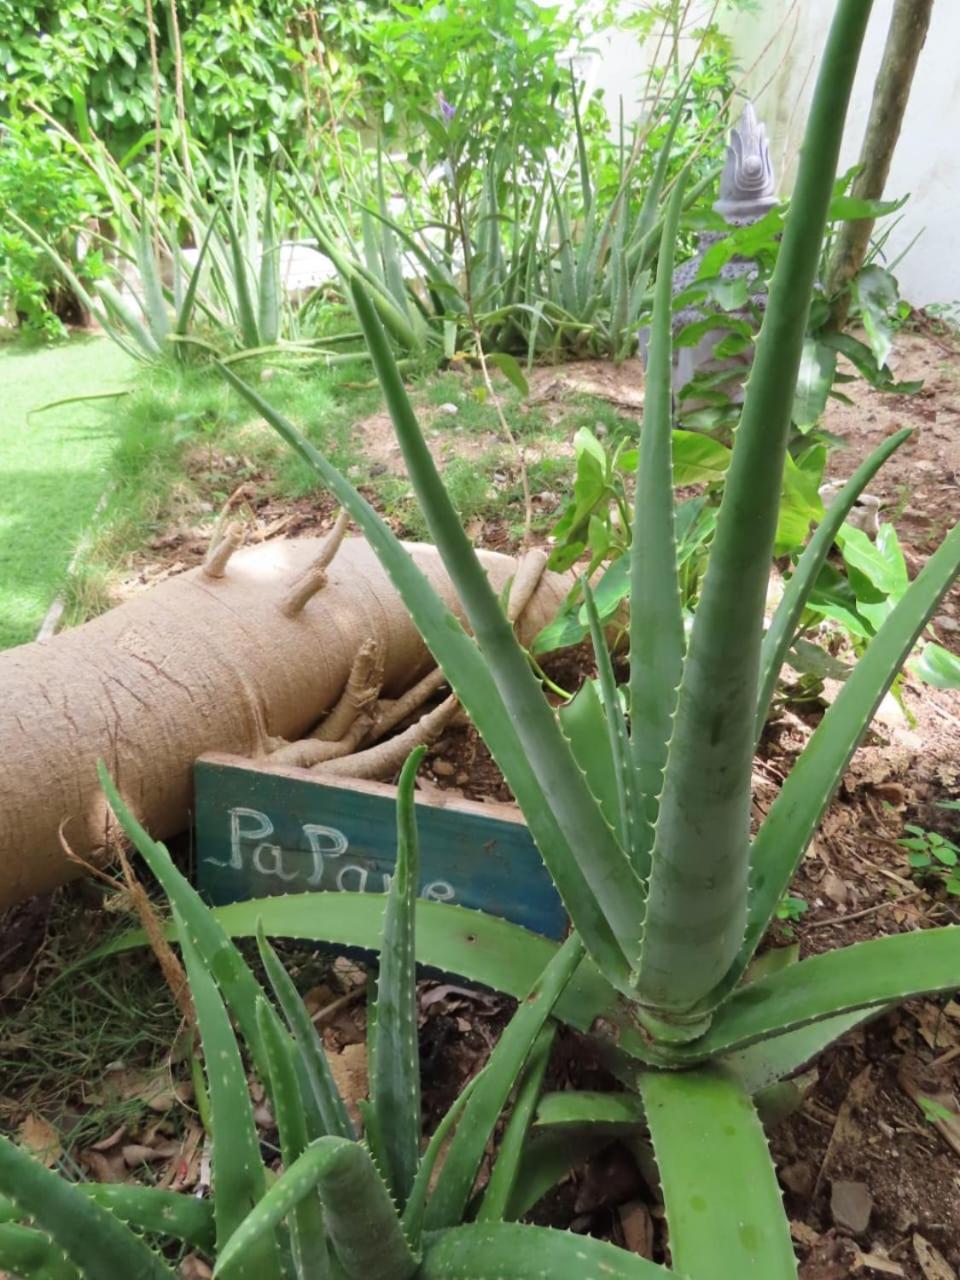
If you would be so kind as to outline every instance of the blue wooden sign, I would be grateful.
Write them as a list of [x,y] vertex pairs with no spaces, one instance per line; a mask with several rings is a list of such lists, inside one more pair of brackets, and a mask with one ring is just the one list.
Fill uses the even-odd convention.
[[[195,766],[195,809],[199,889],[214,905],[275,894],[317,890],[383,892],[389,885],[396,857],[396,788],[378,783],[325,776],[319,771],[277,766],[219,754],[200,757]],[[421,897],[486,911],[554,939],[564,937],[568,917],[527,829],[516,810],[508,806],[418,795],[416,809],[421,855]]]

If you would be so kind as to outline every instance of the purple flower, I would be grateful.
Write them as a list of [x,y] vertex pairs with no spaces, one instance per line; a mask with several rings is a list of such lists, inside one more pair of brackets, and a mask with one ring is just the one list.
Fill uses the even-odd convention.
[[447,123],[453,120],[456,114],[456,107],[450,103],[445,97],[442,91],[437,92],[437,100],[443,120]]

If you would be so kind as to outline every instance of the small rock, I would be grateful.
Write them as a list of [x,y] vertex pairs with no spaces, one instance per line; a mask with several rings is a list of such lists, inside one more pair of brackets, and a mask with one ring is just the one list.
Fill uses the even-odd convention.
[[455,781],[458,786],[463,787],[469,782],[469,773],[462,771],[456,775]]
[[265,368],[261,373],[260,378],[261,382],[267,382],[273,379],[276,371],[272,368]]
[[459,412],[459,408],[455,403],[447,402],[438,406],[438,412],[452,416],[456,416]]
[[432,769],[435,775],[441,777],[451,777],[456,773],[455,766],[445,760],[435,760],[432,765]]
[[946,614],[942,614],[934,618],[934,625],[942,631],[954,633],[960,631],[960,622]]
[[873,1206],[872,1197],[865,1183],[839,1180],[833,1182],[830,1203],[833,1220],[837,1227],[855,1236],[861,1235],[867,1230]]
[[806,1161],[798,1161],[784,1167],[779,1174],[781,1183],[790,1191],[803,1198],[809,1197],[813,1189],[815,1178],[815,1172]]

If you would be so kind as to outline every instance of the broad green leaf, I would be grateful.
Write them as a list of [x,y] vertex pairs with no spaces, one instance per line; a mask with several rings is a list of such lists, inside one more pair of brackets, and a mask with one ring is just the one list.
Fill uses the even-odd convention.
[[[47,1169],[0,1134],[0,1192],[14,1199],[24,1214],[50,1238],[82,1275],[92,1277],[122,1275],[130,1280],[174,1280],[174,1273],[163,1259],[114,1215],[61,1176]],[[4,1228],[10,1240],[9,1228]]]
[[702,1280],[795,1280],[797,1266],[776,1175],[757,1113],[749,1096],[720,1071],[645,1073],[641,1080],[641,1091],[660,1172],[667,1217],[672,1264],[678,1273]]
[[884,367],[892,351],[894,330],[893,321],[895,312],[899,302],[899,292],[896,281],[888,271],[874,263],[862,267],[852,283],[852,291],[872,350],[878,366]]
[[630,558],[629,688],[631,751],[636,778],[635,788],[642,807],[632,818],[630,853],[636,872],[645,879],[650,872],[651,852],[683,661],[684,637],[678,576],[672,468],[672,274],[684,183],[678,182],[665,219],[659,255],[645,389],[644,414],[638,462]]
[[751,783],[756,707],[750,690],[757,689],[765,598],[777,525],[792,398],[801,360],[809,311],[849,98],[870,8],[859,0],[840,0],[826,45],[812,105],[794,193],[770,287],[768,304],[758,341],[681,682],[657,820],[637,993],[642,1002],[664,1013],[683,1014],[702,1001],[736,961],[747,917]]
[[826,449],[818,445],[803,462],[807,465],[796,462],[788,453],[784,460],[783,486],[774,549],[776,556],[796,553],[806,541],[811,524],[822,517],[824,510],[819,494]]
[[529,385],[516,359],[507,353],[503,352],[496,352],[485,355],[487,362],[494,365],[520,393],[524,397],[529,396]]
[[504,1280],[543,1280],[544,1275],[556,1280],[589,1280],[601,1277],[605,1280],[669,1280],[669,1273],[662,1268],[612,1244],[586,1236],[543,1228],[510,1224],[475,1224],[439,1232],[427,1240],[423,1260],[416,1280],[475,1280],[480,1265],[483,1275]]
[[833,384],[837,361],[836,351],[819,343],[815,338],[809,337],[805,339],[792,412],[792,421],[800,431],[808,431],[818,423],[824,413]]
[[416,774],[427,748],[419,747],[407,758],[400,776],[397,797],[397,860],[387,899],[380,956],[375,1013],[376,1033],[369,1058],[370,1101],[376,1120],[383,1174],[399,1208],[403,1209],[412,1188],[419,1161],[421,1132],[419,1056],[417,1032],[415,933],[415,907],[419,883],[419,847],[413,797]]
[[909,197],[905,197],[895,200],[868,200],[838,193],[831,201],[829,215],[830,221],[849,221],[880,218],[897,212],[903,208]]
[[960,689],[960,659],[954,654],[937,643],[929,642],[923,648],[916,659],[908,665],[913,674],[928,684],[941,689]]
[[730,462],[731,451],[718,441],[700,433],[677,429],[672,434],[673,486],[680,487],[703,484],[713,484],[722,481]]
[[787,584],[762,643],[755,738],[759,740],[787,650],[798,629],[802,613],[839,530],[860,494],[883,464],[910,435],[910,429],[905,429],[890,437],[860,465],[834,500],[800,558]]

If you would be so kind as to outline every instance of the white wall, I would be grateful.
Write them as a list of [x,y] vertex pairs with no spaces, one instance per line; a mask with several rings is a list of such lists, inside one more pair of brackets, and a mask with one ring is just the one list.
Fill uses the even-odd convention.
[[[960,301],[960,0],[936,0],[929,34],[922,54],[886,192],[887,197],[912,195],[890,240],[887,253],[895,258],[920,231],[921,237],[897,270],[903,294],[916,305]],[[732,14],[724,20],[746,77],[746,91],[753,95],[770,134],[772,154],[783,191],[789,191],[823,40],[836,3],[832,0],[761,0],[759,14]],[[622,94],[629,117],[637,114],[637,96],[642,87],[642,69],[652,53],[649,45],[641,50],[634,39],[623,34],[600,41],[590,80],[603,88],[612,115]],[[842,161],[844,169],[856,163],[869,111],[874,78],[881,59],[894,0],[875,0],[846,131]]]

